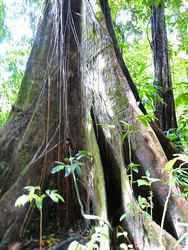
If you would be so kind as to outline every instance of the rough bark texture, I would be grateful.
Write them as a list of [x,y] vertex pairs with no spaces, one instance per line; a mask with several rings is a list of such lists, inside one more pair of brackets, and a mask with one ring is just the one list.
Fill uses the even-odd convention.
[[[164,229],[160,229],[160,225],[162,213],[158,213],[158,218],[147,218],[135,199],[138,195],[137,191],[133,191],[133,184],[129,179],[127,172],[127,165],[135,160],[141,165],[140,169],[142,173],[149,171],[151,177],[162,179],[151,187],[158,204],[154,200],[154,206],[163,210],[169,189],[169,176],[163,171],[163,167],[167,160],[166,156],[154,132],[150,126],[144,127],[138,116],[143,114],[140,109],[139,96],[135,97],[136,89],[118,51],[117,44],[114,40],[109,7],[107,1],[92,1],[64,0],[51,2],[47,1],[44,13],[44,19],[39,25],[39,29],[28,64],[17,103],[23,108],[23,114],[13,114],[4,129],[4,134],[0,139],[0,159],[7,162],[7,171],[1,175],[1,182],[7,175],[8,184],[3,183],[0,204],[0,250],[7,249],[8,245],[22,236],[29,221],[29,212],[28,208],[19,209],[14,207],[15,200],[22,192],[23,187],[29,185],[39,185],[44,188],[55,185],[62,193],[66,202],[62,206],[57,208],[58,221],[66,228],[72,228],[72,224],[83,224],[79,221],[88,218],[103,226],[104,232],[108,237],[106,241],[100,244],[100,249],[109,249],[113,244],[113,249],[118,249],[117,241],[112,236],[120,225],[129,234],[125,243],[132,243],[135,249],[145,250],[154,249],[176,249],[176,238],[185,232],[178,227],[177,222],[187,222],[187,201],[178,198],[178,190],[174,187],[170,196]],[[79,194],[75,194],[74,177],[65,178],[61,174],[57,178],[50,175],[50,171],[55,161],[62,161],[67,157],[74,155],[79,149],[84,149],[91,153],[92,157],[85,162],[80,179],[75,180],[79,185]],[[129,148],[121,139],[123,121],[132,126],[132,132],[128,134]],[[15,140],[11,141],[14,134],[9,134],[13,131],[17,131],[18,127],[20,131]],[[124,212],[128,215],[121,224],[119,218]],[[26,84],[26,78],[32,85]],[[16,119],[20,123],[14,125]]]
[[161,100],[156,100],[156,117],[158,118],[158,122],[161,128],[164,131],[175,128],[177,128],[176,114],[175,111],[174,97],[173,92],[171,75],[169,62],[168,49],[168,45],[166,28],[164,10],[164,5],[162,2],[161,4],[152,6],[152,16],[151,20],[152,36],[152,45],[154,61],[155,81],[155,85],[158,91],[158,95],[160,96]]

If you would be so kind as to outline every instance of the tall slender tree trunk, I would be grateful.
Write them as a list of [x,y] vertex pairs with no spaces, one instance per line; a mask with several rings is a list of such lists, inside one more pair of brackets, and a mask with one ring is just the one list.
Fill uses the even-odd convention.
[[[2,161],[6,162],[6,166],[1,175],[0,222],[0,250],[7,249],[9,244],[16,240],[22,239],[32,217],[31,208],[25,207],[21,209],[15,208],[14,204],[16,199],[23,191],[23,187],[29,185],[39,185],[44,189],[50,186],[58,188],[66,200],[62,206],[57,206],[57,223],[67,230],[73,229],[78,236],[80,232],[76,226],[87,226],[86,220],[93,221],[103,228],[103,234],[107,235],[107,240],[99,245],[100,249],[108,250],[113,245],[115,250],[119,248],[118,241],[111,237],[118,228],[122,228],[128,233],[124,243],[132,243],[135,249],[143,250],[158,249],[176,249],[176,239],[186,233],[186,229],[180,227],[179,222],[188,223],[188,202],[179,196],[179,190],[175,186],[169,190],[170,176],[164,171],[163,167],[168,160],[150,124],[146,128],[139,118],[144,113],[139,109],[144,107],[138,102],[139,96],[134,93],[135,89],[134,85],[118,51],[111,22],[110,9],[106,0],[96,1],[60,0],[62,1],[46,1],[43,18],[40,22],[36,39],[27,66],[17,102],[24,112],[13,114],[1,132],[0,139],[0,156]],[[127,173],[127,166],[134,161],[140,164],[139,174],[149,172],[152,178],[157,178],[161,181],[151,184],[151,190],[153,194],[154,217],[146,217],[137,200],[140,190],[134,189]],[[49,174],[56,161],[63,161],[68,157],[72,156],[81,149],[87,150],[93,157],[87,160],[82,168],[82,174],[76,181],[78,188],[75,193],[75,180],[70,176],[66,179],[62,174],[56,177]],[[128,124],[132,129],[128,134],[128,145],[122,139],[122,124]],[[163,210],[168,196],[168,205],[165,218],[164,228],[160,228]],[[120,223],[119,218],[122,214],[126,214],[125,219]],[[51,212],[47,206],[47,215]],[[182,243],[187,246],[186,240]]]
[[166,27],[164,9],[164,4],[162,1],[159,5],[155,4],[152,7],[152,16],[151,20],[152,38],[153,53],[154,63],[155,81],[154,83],[157,89],[159,98],[157,98],[156,103],[156,116],[161,129],[165,131],[170,129],[177,128],[176,114],[175,109],[172,81],[170,69],[168,50],[168,44]]

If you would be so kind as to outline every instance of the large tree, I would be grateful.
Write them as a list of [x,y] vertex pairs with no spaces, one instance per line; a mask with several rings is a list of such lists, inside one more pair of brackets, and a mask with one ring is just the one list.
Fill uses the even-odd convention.
[[[110,9],[106,0],[96,1],[61,0],[53,1],[48,0],[45,5],[43,17],[39,24],[38,30],[23,80],[16,105],[19,107],[19,112],[13,112],[4,128],[0,131],[0,158],[5,167],[0,176],[1,188],[0,211],[0,236],[1,242],[0,249],[6,249],[9,244],[22,237],[32,217],[32,206],[20,209],[14,206],[15,200],[23,191],[23,186],[34,185],[39,185],[44,189],[49,186],[58,187],[66,201],[63,205],[57,207],[57,219],[64,228],[72,228],[72,224],[86,226],[88,220],[96,221],[110,237],[106,242],[105,249],[109,249],[114,240],[111,233],[120,224],[128,234],[127,241],[132,243],[135,249],[176,249],[176,240],[187,231],[178,224],[187,222],[188,202],[179,196],[179,191],[175,186],[171,187],[170,182],[170,174],[164,171],[163,167],[167,162],[167,158],[171,153],[171,146],[154,124],[145,126],[143,122],[145,111],[119,50],[113,29],[110,14]],[[149,172],[151,178],[157,178],[161,181],[151,183],[153,202],[153,217],[147,217],[138,204],[137,198],[141,191],[128,179],[127,166],[134,162],[140,164],[139,175]],[[86,160],[81,172],[81,176],[75,179],[75,174],[66,178],[62,175],[52,176],[51,171],[56,161],[64,161],[68,158],[83,149],[93,156]],[[126,212],[125,218],[121,223],[118,218]],[[128,133],[126,139],[122,141],[122,136]],[[166,214],[164,224],[162,219]],[[51,213],[47,206],[47,213]],[[148,195],[145,190],[143,195]],[[104,250],[104,245],[99,247]]]
[[176,116],[174,99],[172,81],[169,59],[168,45],[166,25],[165,18],[165,9],[163,1],[159,1],[160,3],[153,4],[152,9],[151,25],[152,33],[152,45],[154,62],[155,80],[155,85],[158,91],[158,95],[161,99],[157,98],[156,103],[156,115],[159,124],[161,128],[165,131],[171,129],[177,128],[177,123]]

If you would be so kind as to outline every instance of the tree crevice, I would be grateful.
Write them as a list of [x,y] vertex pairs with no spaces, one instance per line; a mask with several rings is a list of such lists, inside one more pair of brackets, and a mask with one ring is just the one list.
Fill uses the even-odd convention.
[[111,146],[106,139],[102,128],[97,120],[97,118],[94,114],[94,111],[92,107],[91,111],[91,115],[97,142],[99,148],[102,164],[104,175],[105,181],[105,185],[107,201],[107,206],[108,218],[113,228],[113,233],[111,234],[111,238],[113,249],[115,249],[116,239],[117,241],[116,236],[114,233],[116,231],[116,227],[121,224],[120,223],[119,219],[123,212],[122,199],[121,182],[119,181],[121,178],[121,174],[119,169],[118,164],[112,152],[112,150]]
[[121,210],[122,206],[122,202],[121,183],[117,180],[120,180],[120,173],[118,170],[118,164],[112,152],[111,146],[110,145],[106,139],[102,129],[100,125],[99,126],[96,117],[94,119],[93,110],[91,113],[96,137],[100,152],[105,179],[106,190],[107,194],[108,212],[109,219],[113,222],[117,222],[117,217],[115,216],[118,216]]

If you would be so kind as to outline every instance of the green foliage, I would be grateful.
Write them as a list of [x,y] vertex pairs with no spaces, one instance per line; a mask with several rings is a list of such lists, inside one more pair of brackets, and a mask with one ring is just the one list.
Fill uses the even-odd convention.
[[58,195],[58,190],[46,190],[46,194],[41,194],[41,190],[40,186],[27,186],[23,188],[28,192],[28,194],[24,194],[17,198],[16,203],[15,201],[15,206],[18,207],[22,207],[26,205],[27,203],[31,203],[34,202],[35,206],[40,210],[42,210],[43,205],[43,201],[47,196],[50,197],[51,200],[56,203],[63,202],[65,202],[64,201],[63,197],[59,194]]
[[175,100],[176,104],[176,106],[182,106],[186,105],[187,107],[188,103],[188,92],[183,92],[185,93],[181,93],[178,95],[177,96]]
[[87,151],[82,150],[77,152],[73,157],[65,158],[66,163],[61,162],[57,162],[58,164],[52,169],[51,173],[54,174],[55,174],[62,171],[64,172],[64,176],[67,177],[71,174],[75,173],[73,174],[81,175],[81,168],[84,164],[84,162],[83,161],[88,158],[89,158],[90,160],[91,156]]
[[150,123],[156,119],[153,113],[148,114],[144,115],[144,114],[137,116],[137,119],[141,122],[142,122],[145,127],[148,127]]
[[183,152],[187,154],[188,154],[188,122],[187,111],[188,111],[186,108],[183,113],[179,116],[178,124],[178,128],[176,132],[177,137],[179,140],[179,141],[178,145],[182,153]]
[[138,198],[138,203],[141,208],[141,209],[145,210],[146,208],[146,211],[149,207],[150,209],[150,204],[145,197],[143,197],[139,195]]
[[[0,59],[0,102],[1,106],[0,115],[0,126],[2,127],[8,118],[11,107],[16,101],[17,97],[19,91],[25,68],[26,63],[31,49],[33,38],[36,30],[36,26],[40,12],[42,1],[38,0],[31,0],[17,1],[16,4],[17,8],[14,7],[15,1],[7,1],[0,0],[0,40],[1,44]],[[18,26],[22,25],[19,23],[23,23],[23,31],[20,28],[18,33],[15,32],[12,27],[18,30]],[[25,31],[30,36],[28,37],[22,32]],[[25,26],[25,23],[28,23],[28,27]]]
[[[149,113],[154,114],[156,101],[162,101],[154,84],[154,78],[152,66],[153,65],[153,61],[151,49],[152,44],[151,37],[150,19],[151,15],[151,5],[157,5],[161,3],[165,4],[165,14],[167,27],[169,48],[169,53],[171,68],[176,108],[176,113],[178,120],[178,129],[175,131],[166,131],[170,139],[177,144],[179,150],[181,151],[188,152],[188,120],[187,115],[188,107],[188,94],[187,90],[188,82],[187,78],[188,74],[188,38],[187,34],[188,30],[187,26],[188,20],[188,7],[186,1],[180,0],[169,0],[165,1],[155,0],[142,0],[136,1],[132,0],[124,1],[120,1],[110,0],[110,4],[114,26],[119,45],[126,64],[136,85],[143,104],[148,112]],[[143,121],[146,127],[149,121],[143,117]],[[123,140],[126,136],[126,133],[123,133]]]
[[[125,1],[119,0],[121,1],[111,0],[110,0],[110,4],[113,20],[114,20],[123,13],[126,14],[130,13],[129,14],[131,17],[126,24],[127,25],[123,25],[126,32],[134,32],[138,35],[142,34],[142,29],[144,25],[144,20],[147,20],[150,14],[150,5],[151,1],[147,0],[141,0],[137,1],[131,0]],[[124,14],[124,18],[126,18],[125,16]]]
[[23,47],[18,50],[10,50],[1,58],[0,65],[4,72],[8,72],[8,78],[6,77],[1,76],[1,81],[3,82],[2,86],[2,90],[4,94],[4,96],[12,105],[16,100],[17,94],[20,87],[21,81],[23,77],[23,69],[24,71],[23,65],[24,65],[30,51],[29,47],[24,49]]
[[3,126],[7,120],[9,116],[9,112],[7,111],[1,111],[0,109],[0,127],[4,127]]
[[139,179],[136,181],[138,186],[138,187],[143,186],[150,186],[150,188],[152,183],[160,181],[159,179],[150,177],[150,175],[148,171],[145,176],[143,176]]
[[19,48],[17,46],[16,50],[9,48],[3,56],[0,55],[0,66],[1,72],[3,72],[4,73],[0,75],[0,80],[1,86],[0,84],[1,101],[3,103],[1,107],[0,118],[0,126],[3,126],[7,119],[9,115],[9,111],[11,110],[11,106],[16,102],[17,97],[20,87],[24,72],[24,67],[30,51],[29,47],[23,48],[25,47]]
[[[125,62],[138,89],[140,97],[143,103],[149,112],[151,112],[154,110],[155,100],[158,97],[157,90],[153,83],[154,82],[154,78],[151,67],[152,63],[152,59],[151,50],[148,42],[146,38],[145,41],[142,37],[141,39],[133,41],[130,45],[126,45],[125,38],[122,42],[123,45],[120,44]],[[136,35],[132,35],[133,37]]]
[[42,206],[42,201],[44,197],[43,195],[41,196],[42,195],[37,195],[36,192],[40,190],[40,187],[39,186],[33,187],[35,186],[26,186],[28,187],[23,188],[28,191],[28,194],[24,194],[17,199],[15,203],[16,208],[17,207],[21,207],[25,206],[26,203],[32,203],[34,201],[36,206],[40,211]]
[[43,211],[42,213],[43,207],[43,203],[44,199],[48,196],[53,202],[58,203],[61,201],[61,202],[65,202],[64,201],[63,197],[59,194],[57,190],[46,190],[46,192],[45,193],[41,193],[41,187],[39,186],[27,186],[23,188],[28,192],[28,194],[24,194],[17,198],[15,205],[17,207],[22,207],[26,205],[27,203],[34,204],[36,208],[40,211],[40,241],[39,246],[40,244],[40,250],[42,250],[42,244],[43,218]]
[[128,169],[131,173],[132,172],[138,173],[139,172],[140,164],[138,164],[131,162],[132,163],[128,164]]
[[122,143],[128,136],[132,136],[131,135],[135,130],[133,125],[128,123],[124,121],[120,121],[122,130],[121,133],[121,137]]
[[58,195],[58,190],[46,190],[47,197],[48,196],[49,196],[53,202],[58,203],[61,201],[61,202],[65,202],[64,201],[63,197],[59,194]]
[[3,1],[4,0],[0,0],[0,41],[5,37],[6,33],[6,29],[5,22],[4,23],[5,19],[5,5]]
[[175,29],[178,33],[178,35],[180,42],[178,45],[180,49],[185,51],[188,52],[188,43],[187,30],[188,14],[187,9],[188,11],[188,5],[187,7],[186,1],[180,0],[169,0],[166,2],[166,6],[168,9],[168,13],[166,19],[171,31]]
[[188,110],[186,108],[179,116],[178,124],[178,128],[176,129],[171,129],[167,131],[166,130],[166,135],[174,144],[175,142],[176,148],[177,146],[178,151],[187,154],[188,152],[188,120],[187,115],[186,115]]
[[[188,160],[188,156],[184,154],[177,154],[174,158],[166,163],[165,168],[164,168],[167,173],[170,174],[171,178],[171,185],[175,185],[180,187],[182,192],[181,194],[186,198],[188,198],[188,177],[187,168]],[[180,167],[174,167],[175,165],[178,161],[182,163],[178,166]]]

